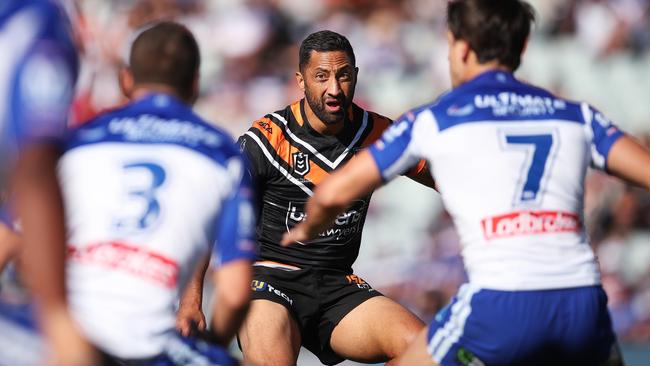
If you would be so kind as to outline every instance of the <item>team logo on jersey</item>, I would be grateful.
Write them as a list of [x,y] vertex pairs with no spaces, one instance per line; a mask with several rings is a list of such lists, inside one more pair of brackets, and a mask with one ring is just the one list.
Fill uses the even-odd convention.
[[301,176],[305,176],[310,170],[309,155],[301,152],[297,152],[292,155],[293,164],[293,168],[295,173]]

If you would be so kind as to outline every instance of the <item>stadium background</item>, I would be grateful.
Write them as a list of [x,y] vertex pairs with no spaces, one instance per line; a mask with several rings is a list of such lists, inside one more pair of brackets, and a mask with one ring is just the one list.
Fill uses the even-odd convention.
[[[100,111],[123,103],[116,80],[117,68],[124,61],[132,31],[150,20],[173,18],[187,25],[196,35],[202,51],[201,96],[196,106],[200,114],[238,136],[247,129],[253,120],[302,97],[294,79],[299,42],[310,32],[328,28],[346,35],[353,45],[360,70],[355,101],[362,106],[396,119],[404,110],[432,100],[450,86],[447,70],[445,30],[445,0],[331,0],[315,1],[293,0],[87,0],[76,3],[76,25],[83,54],[82,74],[74,107],[75,123],[81,123]],[[529,0],[535,7],[539,18],[518,76],[569,98],[589,101],[629,132],[649,143],[650,137],[650,0]],[[367,220],[361,253],[354,271],[387,295],[403,303],[428,322],[440,306],[444,304],[465,279],[456,232],[436,193],[401,178],[376,192]],[[592,172],[587,180],[586,221],[600,261],[613,319],[629,365],[645,364],[650,357],[650,196],[599,173]],[[320,365],[313,356],[302,354],[299,365]]]

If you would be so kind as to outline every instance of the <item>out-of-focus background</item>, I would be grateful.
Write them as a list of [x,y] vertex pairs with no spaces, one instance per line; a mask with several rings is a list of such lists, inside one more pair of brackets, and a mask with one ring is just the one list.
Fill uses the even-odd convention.
[[[74,109],[75,123],[80,123],[101,111],[122,103],[115,73],[124,61],[134,30],[151,20],[167,18],[183,22],[195,33],[202,51],[201,96],[196,106],[200,114],[238,136],[246,130],[253,120],[302,97],[294,79],[299,42],[310,32],[328,28],[346,35],[353,45],[360,70],[355,102],[366,108],[394,118],[409,108],[431,101],[450,86],[447,68],[445,30],[445,0],[132,0],[87,0],[77,3],[78,18],[76,22],[83,50],[83,67]],[[650,0],[531,0],[539,16],[518,76],[567,98],[591,102],[628,132],[649,143],[650,126]],[[372,285],[416,312],[427,323],[439,308],[446,303],[465,278],[457,234],[436,193],[401,178],[376,192],[364,232],[364,243],[354,271]],[[613,320],[629,365],[646,364],[650,358],[650,194],[625,185],[599,172],[589,173],[586,203],[588,228],[600,262]],[[302,354],[299,365],[320,365],[312,355]]]

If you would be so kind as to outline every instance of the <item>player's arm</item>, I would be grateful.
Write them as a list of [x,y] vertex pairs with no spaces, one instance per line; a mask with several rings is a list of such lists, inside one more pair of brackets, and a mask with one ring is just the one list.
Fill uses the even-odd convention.
[[224,201],[220,218],[217,224],[216,242],[214,246],[212,264],[215,270],[214,275],[214,281],[217,288],[211,325],[216,338],[216,342],[226,347],[240,327],[246,315],[250,301],[250,286],[252,278],[252,263],[257,256],[255,240],[255,210],[252,202],[254,195],[250,181],[250,176],[245,170],[243,159],[237,157],[232,159],[228,169],[233,178],[234,186],[233,193]]
[[331,226],[333,220],[350,205],[353,200],[369,193],[383,184],[382,178],[379,171],[369,150],[364,150],[358,154],[343,167],[332,174],[319,185],[315,191],[314,195],[308,202],[306,206],[307,219],[284,235],[281,245],[286,246],[298,242],[303,242],[314,237],[319,233]]
[[644,188],[650,190],[650,152],[633,138],[626,135],[619,138],[612,146],[608,155],[607,167],[609,172],[613,175]]
[[20,236],[12,230],[11,224],[11,220],[8,214],[0,206],[0,274],[4,270],[5,266],[16,256],[20,246]]
[[177,330],[184,336],[191,336],[194,330],[203,331],[206,329],[206,322],[205,317],[202,311],[203,287],[205,274],[208,268],[211,254],[207,253],[198,264],[183,293],[179,302],[179,308],[177,313],[176,326]]
[[215,274],[214,279],[217,289],[217,293],[213,312],[212,325],[212,329],[216,337],[215,341],[226,348],[239,329],[247,313],[250,301],[250,284],[252,279],[251,260],[243,259],[229,262],[218,269]]
[[436,183],[429,168],[429,166],[427,162],[423,160],[418,163],[416,167],[407,172],[406,176],[412,180],[425,186],[433,189],[437,191]]
[[[20,155],[12,178],[13,194],[15,194],[17,216],[21,220],[23,250],[21,254],[23,275],[38,306],[38,314],[41,328],[48,340],[54,363],[72,365],[95,364],[97,360],[91,347],[83,338],[67,308],[65,278],[66,237],[62,199],[57,174],[57,161],[61,152],[59,143],[66,123],[68,109],[72,98],[76,73],[77,60],[73,48],[55,40],[45,39],[36,42],[17,71],[15,88],[12,96],[17,140],[20,146]],[[47,24],[57,29],[50,34],[63,34],[65,26],[57,20]]]
[[591,143],[591,163],[593,167],[606,171],[611,174],[627,181],[650,190],[650,152],[631,137],[620,131],[606,116],[584,102],[581,107],[584,119],[589,131]]
[[96,361],[93,349],[82,337],[67,307],[65,280],[65,230],[62,199],[57,179],[56,165],[59,154],[55,146],[39,145],[24,150],[17,166],[14,177],[16,199],[18,214],[21,219],[23,234],[22,272],[39,306],[39,319],[42,329],[50,342],[58,361],[62,364],[78,365],[91,364]]
[[307,219],[285,234],[281,243],[284,247],[297,242],[301,243],[316,236],[320,232],[331,226],[332,221],[355,199],[367,194],[416,164],[420,159],[414,151],[414,145],[411,141],[412,124],[404,120],[401,124],[394,125],[385,132],[381,140],[377,141],[374,145],[360,153],[341,169],[332,174],[320,184],[306,206]]

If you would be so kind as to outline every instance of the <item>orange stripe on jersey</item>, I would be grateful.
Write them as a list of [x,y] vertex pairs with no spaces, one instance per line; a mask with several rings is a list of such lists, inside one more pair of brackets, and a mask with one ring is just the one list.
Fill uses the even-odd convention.
[[303,126],[304,122],[302,117],[301,108],[301,100],[294,102],[290,107],[293,115],[297,123],[301,126]]
[[[294,166],[294,154],[302,152],[297,147],[292,145],[290,141],[284,137],[282,130],[269,119],[266,117],[256,121],[252,126],[260,131],[261,131],[277,155],[277,159],[284,161],[289,167],[294,168],[290,171],[301,171]],[[318,184],[330,174],[310,159],[309,159],[305,161],[310,165],[308,171],[302,176],[314,184]]]
[[368,111],[368,113],[372,119],[372,130],[367,136],[364,140],[361,145],[362,147],[366,147],[370,145],[379,139],[387,128],[391,126],[392,121],[386,117],[380,115],[376,113]]

